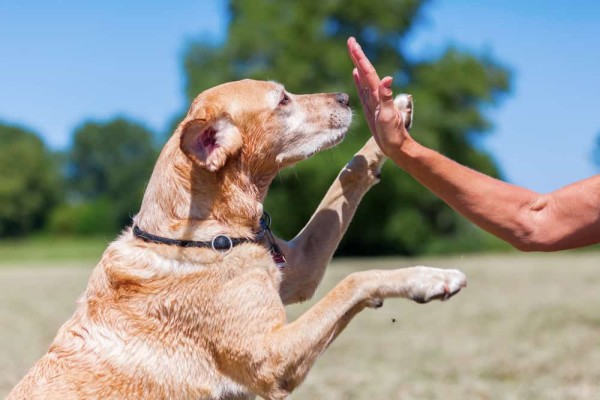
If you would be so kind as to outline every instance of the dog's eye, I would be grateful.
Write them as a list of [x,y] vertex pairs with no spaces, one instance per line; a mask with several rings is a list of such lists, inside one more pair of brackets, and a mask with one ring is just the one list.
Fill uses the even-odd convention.
[[279,104],[279,106],[283,106],[287,105],[290,101],[290,99],[288,95],[284,92],[283,91]]

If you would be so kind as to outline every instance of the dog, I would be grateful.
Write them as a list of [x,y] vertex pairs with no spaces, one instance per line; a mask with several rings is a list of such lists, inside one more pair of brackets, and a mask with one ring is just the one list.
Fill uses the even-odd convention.
[[[294,322],[287,322],[284,305],[311,299],[363,195],[378,181],[384,157],[372,139],[345,165],[304,229],[290,242],[273,237],[262,204],[269,186],[279,170],[339,143],[347,133],[352,117],[347,93],[295,95],[286,91],[280,83],[244,80],[224,84],[204,91],[193,102],[187,114],[161,152],[149,181],[140,209],[133,222],[104,252],[72,317],[61,328],[48,351],[13,390],[8,399],[251,399],[258,395],[266,399],[285,399],[303,380],[314,362],[357,313],[367,307],[381,307],[384,298],[400,297],[422,302],[450,297],[466,285],[465,277],[460,271],[418,267],[389,270],[359,271],[348,276],[308,311]],[[408,95],[398,101],[408,127],[411,121],[412,101]]]

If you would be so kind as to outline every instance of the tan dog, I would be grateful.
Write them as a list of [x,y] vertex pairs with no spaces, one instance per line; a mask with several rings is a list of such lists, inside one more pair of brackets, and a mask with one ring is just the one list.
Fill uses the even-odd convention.
[[[95,270],[72,318],[63,325],[49,350],[12,392],[8,399],[248,399],[259,395],[268,399],[283,399],[302,382],[315,360],[361,309],[380,306],[385,297],[402,297],[424,302],[438,298],[444,299],[459,291],[467,282],[460,271],[422,267],[353,273],[296,321],[287,323],[284,304],[306,300],[313,294],[364,193],[377,181],[383,156],[372,140],[344,167],[306,227],[291,242],[276,241],[288,261],[282,270],[274,262],[270,232],[261,223],[262,203],[270,183],[280,169],[341,141],[352,119],[346,94],[291,95],[278,83],[246,80],[217,86],[200,94],[160,155],[134,223],[136,230],[128,229],[108,247]],[[411,101],[405,97],[405,119],[410,122]]]

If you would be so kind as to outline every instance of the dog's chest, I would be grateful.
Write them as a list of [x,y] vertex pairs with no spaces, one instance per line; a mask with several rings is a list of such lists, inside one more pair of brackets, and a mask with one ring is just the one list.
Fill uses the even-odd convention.
[[[259,325],[249,320],[249,316],[257,317],[272,324],[284,323],[285,313],[279,294],[281,272],[267,250],[258,251],[248,245],[250,252],[231,251],[221,262],[210,265],[190,263],[177,269],[168,265],[164,268],[170,272],[155,280],[140,279],[137,292],[129,291],[127,296],[122,296],[115,306],[122,311],[117,319],[136,317],[129,324],[95,324],[91,330],[93,334],[87,345],[92,352],[108,362],[119,370],[136,371],[142,379],[164,388],[169,388],[169,393],[185,393],[184,398],[221,399],[251,399],[255,396],[221,372],[215,353],[215,348],[226,349],[227,354],[231,353],[230,348],[244,341],[249,330],[260,330]],[[117,318],[102,307],[94,312],[103,319]],[[108,270],[109,278],[115,281],[119,276]]]

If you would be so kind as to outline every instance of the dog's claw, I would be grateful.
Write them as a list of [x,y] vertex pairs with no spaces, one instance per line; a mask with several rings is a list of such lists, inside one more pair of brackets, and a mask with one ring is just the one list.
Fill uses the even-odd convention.
[[375,309],[380,308],[383,306],[384,302],[382,298],[375,298],[373,299],[369,299],[366,303],[366,307]]

